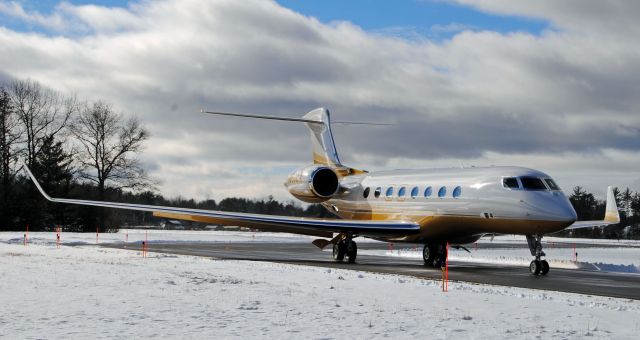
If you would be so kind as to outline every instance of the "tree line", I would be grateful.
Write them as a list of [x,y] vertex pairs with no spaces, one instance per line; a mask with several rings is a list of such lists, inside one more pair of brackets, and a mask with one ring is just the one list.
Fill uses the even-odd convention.
[[304,208],[291,203],[276,202],[272,197],[265,200],[249,200],[241,198],[228,198],[217,202],[213,200],[196,201],[183,199],[166,199],[155,192],[156,182],[149,177],[137,158],[149,136],[148,131],[134,118],[125,119],[123,114],[104,101],[79,101],[75,95],[66,95],[47,88],[32,80],[15,80],[0,86],[0,230],[24,230],[28,226],[33,230],[47,230],[59,225],[70,231],[113,231],[123,225],[141,225],[158,224],[162,222],[147,212],[126,211],[83,206],[50,203],[44,199],[21,169],[24,164],[29,167],[47,193],[53,196],[94,200],[108,200],[142,204],[176,206],[194,208],[298,216],[329,217],[329,213],[317,204]]
[[34,231],[59,225],[64,225],[76,230],[88,230],[103,229],[117,222],[117,216],[99,208],[82,208],[66,205],[53,205],[42,198],[28,178],[20,171],[23,165],[28,166],[39,180],[44,190],[55,196],[78,197],[101,200],[113,197],[114,192],[130,189],[152,188],[154,183],[147,175],[136,157],[149,133],[133,118],[125,119],[123,114],[115,111],[112,106],[103,101],[79,101],[75,95],[65,95],[43,86],[33,80],[15,80],[0,86],[0,229],[5,230],[24,230],[28,224]]
[[[168,199],[157,193],[155,188],[156,182],[148,176],[137,157],[150,133],[134,118],[126,118],[105,101],[80,101],[73,95],[65,95],[47,88],[32,80],[15,80],[5,84],[0,84],[0,230],[24,230],[28,224],[31,230],[44,230],[59,226],[75,231],[110,231],[124,225],[148,225],[161,223],[149,213],[50,203],[43,199],[29,179],[20,171],[23,163],[30,168],[45,190],[53,196],[202,209],[327,218],[334,216],[319,205],[310,205],[304,208],[292,202],[281,203],[273,199],[253,200],[241,198],[227,198],[218,202],[214,200]],[[561,232],[562,236],[621,238],[640,238],[640,193],[626,189],[622,191],[616,188],[614,192],[621,217],[621,224],[607,227]],[[569,198],[581,220],[596,220],[604,217],[605,203],[579,186],[574,188]]]

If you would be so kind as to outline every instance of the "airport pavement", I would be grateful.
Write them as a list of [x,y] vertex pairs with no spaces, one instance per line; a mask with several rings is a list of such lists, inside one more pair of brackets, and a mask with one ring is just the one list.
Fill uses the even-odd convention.
[[[428,279],[441,279],[441,271],[424,267],[421,259],[398,257],[359,255],[355,264],[337,263],[331,261],[331,252],[323,251],[308,243],[264,243],[260,242],[198,243],[178,242],[174,243],[150,243],[147,251],[162,253],[188,255],[227,259],[274,262],[391,274],[404,275]],[[640,274],[613,273],[597,271],[552,268],[547,276],[531,276],[527,267],[472,263],[452,262],[449,267],[449,279],[453,282],[457,281],[576,293],[640,300]],[[135,250],[141,250],[141,243],[104,244],[102,246]],[[387,243],[358,243],[359,249],[387,249]],[[520,247],[520,245],[492,243],[480,245],[484,247]],[[561,246],[573,246],[566,244]]]

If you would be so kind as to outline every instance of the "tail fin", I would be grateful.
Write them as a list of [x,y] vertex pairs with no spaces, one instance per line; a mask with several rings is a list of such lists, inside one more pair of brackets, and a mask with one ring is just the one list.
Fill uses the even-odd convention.
[[335,167],[342,167],[335,145],[331,129],[330,114],[328,110],[324,108],[318,108],[306,114],[303,119],[321,123],[317,124],[307,122],[306,124],[310,131],[314,164],[320,164]]
[[[301,122],[305,123],[310,130],[314,164],[326,165],[333,168],[343,175],[364,173],[366,171],[346,167],[341,164],[335,145],[331,129],[330,112],[324,108],[318,108],[308,113],[301,118],[294,118],[271,116],[245,114],[221,112],[216,112],[201,110],[202,113],[239,117],[286,121]],[[338,124],[357,125],[390,125],[386,124],[359,122],[333,122]]]

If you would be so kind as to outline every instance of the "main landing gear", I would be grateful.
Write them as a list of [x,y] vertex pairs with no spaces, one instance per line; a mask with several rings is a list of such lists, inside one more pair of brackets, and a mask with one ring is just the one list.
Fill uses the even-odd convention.
[[535,235],[526,235],[527,240],[530,251],[532,256],[535,256],[535,259],[531,262],[529,267],[531,274],[536,275],[546,275],[549,271],[549,263],[545,260],[541,260],[541,257],[546,255],[543,251],[541,243],[542,235],[537,234]]
[[334,243],[333,248],[333,259],[337,262],[343,262],[346,256],[348,263],[355,263],[357,255],[357,245],[355,241],[353,241],[353,235],[345,235],[344,239],[338,242]]
[[446,243],[427,243],[423,249],[423,258],[425,266],[433,268],[441,268],[445,265],[447,254]]

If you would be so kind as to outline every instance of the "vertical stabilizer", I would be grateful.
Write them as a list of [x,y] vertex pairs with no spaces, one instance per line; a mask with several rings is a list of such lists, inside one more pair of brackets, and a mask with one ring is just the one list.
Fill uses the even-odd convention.
[[330,114],[328,110],[324,108],[318,108],[306,114],[303,119],[319,122],[317,123],[306,122],[307,127],[310,129],[314,164],[320,164],[335,167],[340,167],[342,166],[336,149],[332,134],[330,120]]

